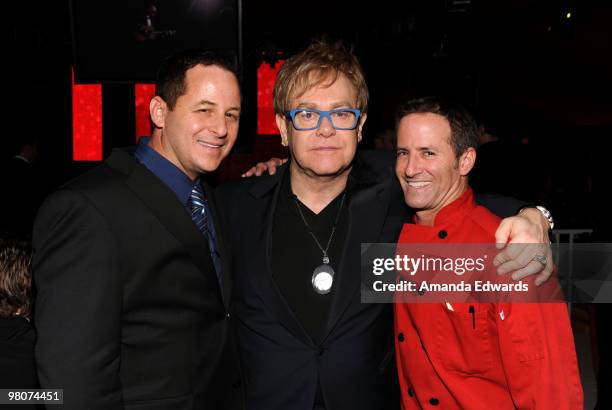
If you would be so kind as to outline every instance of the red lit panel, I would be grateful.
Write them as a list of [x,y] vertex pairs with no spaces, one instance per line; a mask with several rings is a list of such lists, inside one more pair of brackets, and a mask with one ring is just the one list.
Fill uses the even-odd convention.
[[155,94],[155,84],[139,83],[135,85],[135,117],[136,142],[138,142],[139,138],[143,136],[151,136],[151,127],[149,111],[149,105],[150,101]]
[[103,156],[102,141],[102,88],[101,84],[76,85],[74,82],[74,70],[72,73],[72,114],[73,136],[73,161],[101,161]]
[[268,63],[264,62],[260,65],[257,71],[257,110],[258,114],[257,123],[257,134],[261,135],[280,134],[276,125],[273,104],[273,90],[277,73],[285,60],[278,60],[273,69]]

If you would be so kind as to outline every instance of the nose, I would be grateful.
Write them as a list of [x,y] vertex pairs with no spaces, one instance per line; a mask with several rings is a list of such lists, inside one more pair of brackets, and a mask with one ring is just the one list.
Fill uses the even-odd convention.
[[335,134],[336,131],[332,124],[331,119],[329,116],[324,116],[321,118],[321,122],[319,127],[317,131],[317,134],[323,137],[327,138]]
[[207,128],[219,138],[225,138],[228,133],[227,121],[226,116],[222,114],[215,115],[211,117]]
[[416,176],[421,173],[421,169],[422,169],[420,161],[418,155],[409,154],[405,156],[404,160],[405,162],[403,171],[405,176],[409,178],[412,178]]

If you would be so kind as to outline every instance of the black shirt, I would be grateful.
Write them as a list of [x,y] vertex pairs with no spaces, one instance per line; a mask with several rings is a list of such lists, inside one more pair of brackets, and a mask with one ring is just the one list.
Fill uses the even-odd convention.
[[[335,292],[335,287],[338,281],[340,261],[348,229],[347,204],[349,197],[345,198],[336,229],[327,253],[335,273],[331,291],[325,295],[318,294],[312,287],[312,272],[323,263],[323,253],[310,234],[297,209],[296,198],[292,191],[289,171],[284,176],[275,215],[272,236],[272,270],[274,279],[288,304],[297,318],[316,345],[321,345],[327,333],[327,322],[330,308]],[[324,250],[327,244],[342,201],[343,192],[318,214],[314,213],[302,203],[299,204],[303,215]]]
[[[16,317],[12,318],[0,318],[0,388],[5,389],[31,389],[38,388],[34,355],[35,332],[30,322],[21,317]],[[30,410],[39,408],[32,404],[16,404],[14,405],[2,405],[0,408],[5,409]]]

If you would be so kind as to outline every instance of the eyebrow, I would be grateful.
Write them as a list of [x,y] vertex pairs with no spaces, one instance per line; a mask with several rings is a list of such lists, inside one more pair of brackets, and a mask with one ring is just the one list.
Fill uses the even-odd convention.
[[201,100],[195,105],[211,105],[215,106],[218,105],[214,102],[207,100]]
[[[340,101],[332,104],[330,109],[333,110],[333,109],[342,108],[353,108],[353,104],[351,104],[345,101]],[[297,109],[303,108],[310,109],[315,109],[316,103],[306,102],[298,102]]]
[[[205,105],[217,106],[218,104],[212,101],[208,100],[200,100],[196,105],[196,106]],[[238,106],[231,106],[233,107],[228,107],[230,108],[226,111],[240,111],[242,107]]]
[[[434,147],[424,146],[426,147],[420,147],[416,148],[416,151],[421,151],[419,152],[426,151],[436,151],[438,150]],[[410,151],[410,149],[402,146],[397,146],[396,151]]]

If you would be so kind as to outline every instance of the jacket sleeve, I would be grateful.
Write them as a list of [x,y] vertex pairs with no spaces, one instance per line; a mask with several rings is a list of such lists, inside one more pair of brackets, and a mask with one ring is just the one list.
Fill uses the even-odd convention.
[[516,215],[523,207],[532,206],[532,204],[528,203],[512,197],[494,194],[480,194],[476,193],[474,197],[477,204],[485,207],[498,216],[504,218]]
[[115,239],[102,215],[86,197],[74,191],[62,190],[52,195],[43,205],[36,219],[33,236],[34,257],[33,266],[33,276],[37,292],[35,304],[35,323],[38,334],[35,352],[41,388],[59,388],[64,390],[64,409],[123,409],[120,378],[119,380],[122,293]]
[[519,409],[536,409],[579,410],[583,409],[583,394],[574,343],[566,305],[562,303],[517,303],[503,305],[499,310],[504,312],[504,319],[497,318],[501,354],[506,377],[515,406]]

